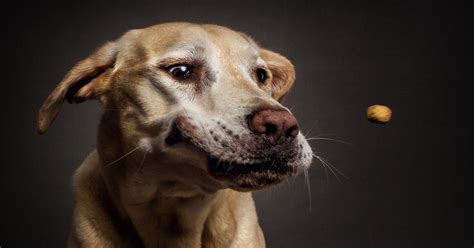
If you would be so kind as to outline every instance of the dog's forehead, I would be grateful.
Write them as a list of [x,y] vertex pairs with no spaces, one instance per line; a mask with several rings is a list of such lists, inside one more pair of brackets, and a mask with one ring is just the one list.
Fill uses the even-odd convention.
[[256,56],[258,55],[258,46],[251,38],[244,34],[230,29],[225,27],[214,25],[202,25],[202,28],[207,31],[208,34],[214,45],[228,53],[234,53],[239,54],[239,56],[245,55]]
[[206,55],[217,53],[229,59],[236,58],[248,60],[258,60],[258,46],[246,35],[221,26],[213,25],[204,25],[185,23],[170,23],[168,24],[163,24],[140,30],[138,36],[134,41],[144,48],[148,58],[154,60],[166,57],[179,57],[197,53]]

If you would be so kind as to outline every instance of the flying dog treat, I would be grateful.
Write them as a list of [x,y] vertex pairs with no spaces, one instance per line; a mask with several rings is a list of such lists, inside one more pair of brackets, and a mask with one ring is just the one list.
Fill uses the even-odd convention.
[[391,109],[389,107],[382,105],[373,105],[367,108],[367,118],[371,121],[377,123],[387,123],[390,121],[392,113]]

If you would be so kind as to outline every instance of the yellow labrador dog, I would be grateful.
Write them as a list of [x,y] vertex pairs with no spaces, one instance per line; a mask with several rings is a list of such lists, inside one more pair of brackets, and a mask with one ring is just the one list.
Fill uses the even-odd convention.
[[250,192],[276,184],[309,167],[312,159],[312,150],[299,130],[296,119],[280,102],[290,89],[295,79],[294,67],[285,57],[260,47],[247,36],[221,26],[184,23],[170,23],[129,31],[117,40],[107,43],[73,67],[45,101],[38,113],[37,128],[39,133],[45,133],[58,114],[64,100],[75,103],[91,99],[99,100],[104,109],[99,128],[97,149],[88,156],[75,174],[75,206],[69,247],[265,247],[265,240],[257,219],[254,203]]

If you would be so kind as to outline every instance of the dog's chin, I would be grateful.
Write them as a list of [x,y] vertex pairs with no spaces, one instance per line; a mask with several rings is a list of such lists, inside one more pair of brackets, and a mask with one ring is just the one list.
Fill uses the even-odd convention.
[[268,161],[244,164],[228,161],[223,161],[212,157],[208,157],[208,171],[211,176],[220,181],[225,181],[232,189],[240,191],[252,191],[266,188],[279,183],[287,178],[296,174],[298,170],[298,166],[289,165],[284,163],[278,163],[274,161]]

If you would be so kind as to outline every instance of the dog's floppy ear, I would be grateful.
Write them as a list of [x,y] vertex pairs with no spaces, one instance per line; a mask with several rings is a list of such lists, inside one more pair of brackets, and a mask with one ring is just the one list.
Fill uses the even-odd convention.
[[281,102],[292,86],[295,80],[295,70],[293,65],[288,59],[283,56],[279,54],[265,49],[261,49],[260,54],[261,58],[266,61],[268,67],[272,74],[271,91],[272,97],[280,102]]
[[38,112],[36,127],[39,134],[45,133],[58,114],[65,99],[70,103],[78,103],[90,99],[99,99],[107,89],[112,69],[116,60],[117,46],[115,42],[108,42],[93,53],[88,57],[76,64],[66,75],[56,88],[52,92],[45,101]]

